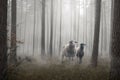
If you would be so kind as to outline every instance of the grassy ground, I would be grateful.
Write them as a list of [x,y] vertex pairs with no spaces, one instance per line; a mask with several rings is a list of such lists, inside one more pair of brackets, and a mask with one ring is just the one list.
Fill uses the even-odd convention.
[[89,65],[79,64],[71,64],[67,62],[66,62],[63,64],[58,64],[52,63],[41,65],[41,63],[32,63],[24,62],[22,65],[15,69],[9,70],[8,74],[9,78],[9,80],[108,80],[109,76],[109,66],[106,64],[109,64],[104,62],[106,61],[101,61],[101,62],[98,66],[97,68],[93,68],[88,66]]

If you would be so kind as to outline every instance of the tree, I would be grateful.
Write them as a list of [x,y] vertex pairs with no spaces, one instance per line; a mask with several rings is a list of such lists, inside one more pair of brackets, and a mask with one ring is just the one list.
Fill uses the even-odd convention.
[[73,9],[73,0],[71,0],[70,7],[71,5],[71,12],[70,10],[71,18],[70,16],[71,20],[71,26],[70,39],[74,38],[73,37],[73,29],[72,31],[73,27],[72,19],[73,17],[72,18],[73,13],[72,15]]
[[51,0],[51,23],[50,36],[50,56],[52,56],[53,50],[53,0]]
[[41,55],[44,56],[45,54],[45,4],[46,0],[42,0],[42,18],[41,22],[42,20],[41,24],[42,22],[41,33]]
[[59,40],[59,54],[60,56],[61,49],[62,39],[62,35],[61,37],[62,33],[62,0],[60,0],[60,27]]
[[76,27],[77,29],[76,22],[76,0],[74,0],[73,4],[74,8],[74,30],[73,28],[74,32],[73,35],[74,33],[74,40],[78,40],[76,38],[76,31],[77,33],[76,29],[77,31]]
[[113,14],[112,19],[112,33],[111,48],[111,67],[110,76],[110,80],[120,80],[120,0],[113,0],[113,12],[112,16]]
[[17,60],[16,57],[16,46],[17,48],[16,43],[16,0],[12,0],[11,11],[11,48],[10,59],[10,63],[15,64]]
[[95,25],[94,34],[94,38],[93,49],[91,62],[92,66],[96,67],[97,65],[98,56],[99,46],[99,41],[100,27],[100,23],[101,9],[101,0],[96,0],[95,4],[96,2],[96,6],[94,7],[96,7],[95,12]]
[[7,72],[5,71],[7,71],[6,67],[7,69],[7,0],[0,0],[0,80],[7,80],[6,74]]
[[36,0],[34,0],[34,22],[33,35],[33,57],[34,55],[35,43],[35,33],[36,21]]

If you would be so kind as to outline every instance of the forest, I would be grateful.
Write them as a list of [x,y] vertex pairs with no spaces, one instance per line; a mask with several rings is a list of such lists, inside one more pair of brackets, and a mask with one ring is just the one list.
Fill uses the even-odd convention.
[[120,26],[120,0],[0,0],[0,80],[120,80]]

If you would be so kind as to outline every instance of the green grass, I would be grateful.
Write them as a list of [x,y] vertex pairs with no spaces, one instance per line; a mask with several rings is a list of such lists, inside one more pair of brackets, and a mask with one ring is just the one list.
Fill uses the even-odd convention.
[[27,62],[23,64],[22,65],[15,69],[13,67],[13,69],[8,71],[9,80],[108,80],[109,76],[109,67],[106,63],[104,64],[98,65],[98,67],[97,68],[93,68],[88,66],[84,66],[82,63],[81,65],[77,64],[72,65],[67,63],[61,64],[57,64],[51,63],[49,64],[39,65],[39,63],[35,64],[37,63],[32,64],[34,63],[27,63]]

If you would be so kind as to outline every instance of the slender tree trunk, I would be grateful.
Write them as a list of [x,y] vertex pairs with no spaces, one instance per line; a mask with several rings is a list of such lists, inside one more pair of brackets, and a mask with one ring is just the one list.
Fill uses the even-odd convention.
[[42,23],[41,36],[41,55],[44,56],[45,54],[45,4],[46,0],[42,0]]
[[104,52],[106,55],[107,51],[107,22],[106,15],[107,11],[106,13],[106,6],[104,1],[103,3],[103,10],[104,16],[103,14],[104,18]]
[[78,40],[76,38],[76,27],[77,29],[76,22],[76,0],[74,0],[74,40]]
[[6,73],[7,69],[7,0],[0,0],[0,80],[7,80],[6,74],[7,72]]
[[79,33],[80,34],[79,28],[80,30],[80,6],[81,6],[79,1],[79,3],[78,7],[79,5],[78,10],[78,24],[77,35],[76,34],[77,38],[77,41],[79,41],[79,35],[80,37]]
[[73,25],[72,20],[73,17],[72,17],[73,5],[72,1],[74,0],[71,0],[71,4],[70,2],[71,8],[71,14],[70,12],[71,16],[70,19],[71,17],[71,26],[70,39],[74,38],[72,37],[73,35],[73,27],[72,23]]
[[111,48],[111,67],[110,80],[120,80],[120,0],[113,0],[113,7],[112,22],[112,33]]
[[36,30],[36,0],[34,0],[34,22],[33,35],[33,57],[35,54],[35,38],[36,34],[35,36]]
[[11,48],[10,59],[10,63],[15,64],[17,62],[16,55],[16,47],[17,49],[16,41],[17,43],[16,38],[16,0],[12,0],[12,4],[11,13]]
[[50,57],[52,57],[53,49],[53,0],[51,0],[51,23],[50,36]]
[[50,40],[49,35],[49,8],[48,10],[49,6],[47,6],[47,53],[49,53],[49,45],[50,41],[49,38]]
[[96,9],[95,14],[95,24],[94,37],[93,49],[91,62],[92,66],[96,67],[97,65],[98,56],[99,46],[99,39],[100,27],[100,23],[101,9],[101,0],[96,0],[96,7],[95,11]]
[[60,33],[59,38],[60,36],[59,45],[59,54],[60,56],[61,49],[62,39],[62,35],[61,37],[62,33],[62,0],[59,1],[61,1],[60,4]]

